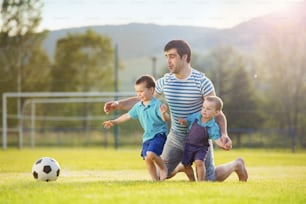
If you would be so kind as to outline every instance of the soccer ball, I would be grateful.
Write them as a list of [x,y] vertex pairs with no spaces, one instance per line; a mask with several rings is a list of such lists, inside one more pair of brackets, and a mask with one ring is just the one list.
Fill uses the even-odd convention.
[[58,162],[54,159],[49,157],[42,157],[35,162],[32,167],[32,174],[34,178],[35,179],[41,181],[53,181],[57,180],[57,179],[60,174],[60,166]]

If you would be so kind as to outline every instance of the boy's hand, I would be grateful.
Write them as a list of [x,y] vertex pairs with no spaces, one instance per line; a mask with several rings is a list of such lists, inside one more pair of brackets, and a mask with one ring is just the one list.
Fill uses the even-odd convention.
[[160,106],[160,112],[163,113],[167,112],[168,108],[167,105],[163,104]]
[[110,120],[108,121],[103,122],[104,128],[108,129],[113,126],[114,126],[115,122],[114,124],[114,121]]
[[178,122],[182,125],[186,125],[187,123],[186,119],[182,118],[178,118]]

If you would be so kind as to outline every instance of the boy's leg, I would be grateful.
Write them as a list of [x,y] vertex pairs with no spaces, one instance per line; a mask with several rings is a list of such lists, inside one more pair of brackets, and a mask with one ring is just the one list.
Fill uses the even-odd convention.
[[185,167],[184,165],[184,169],[185,173],[189,179],[191,181],[195,181],[194,171],[193,170],[192,166],[186,165]]
[[148,152],[145,158],[146,164],[147,169],[153,181],[157,181],[158,180],[158,176],[157,174],[155,165],[153,159],[152,154],[151,154]]
[[197,180],[199,181],[203,181],[205,177],[205,171],[204,162],[201,160],[195,160],[196,171],[197,175]]
[[[154,174],[154,176],[158,177],[156,169],[156,165],[159,169],[159,180],[161,180],[161,181],[166,179],[168,175],[168,171],[166,166],[162,159],[157,155],[153,152],[149,152],[148,150],[147,155],[147,159],[153,162],[154,168],[155,169],[151,168],[150,170],[155,171]],[[152,173],[154,172],[150,172],[150,174]]]

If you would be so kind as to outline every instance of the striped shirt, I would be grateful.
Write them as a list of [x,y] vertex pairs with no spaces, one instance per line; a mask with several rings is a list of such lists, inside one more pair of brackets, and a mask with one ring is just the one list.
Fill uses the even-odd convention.
[[156,85],[155,90],[157,94],[163,94],[168,104],[171,115],[171,130],[176,134],[180,136],[185,137],[187,133],[187,126],[179,124],[177,118],[187,118],[188,116],[201,110],[203,103],[203,97],[209,94],[214,91],[214,87],[211,81],[206,77],[204,73],[198,71],[192,68],[191,69],[191,73],[189,77],[185,79],[177,79],[174,74],[170,73],[165,74],[164,76],[156,81]]

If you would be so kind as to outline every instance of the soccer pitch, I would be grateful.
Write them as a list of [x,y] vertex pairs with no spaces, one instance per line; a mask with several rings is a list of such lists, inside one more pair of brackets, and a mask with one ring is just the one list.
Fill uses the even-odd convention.
[[[257,150],[249,149],[225,151],[215,149],[215,161],[216,165],[231,161],[239,157],[244,158],[249,174],[248,182],[238,182],[236,174],[232,174],[227,180],[221,183],[217,182],[189,182],[184,174],[179,174],[172,179],[161,182],[151,182],[144,163],[140,156],[140,149],[124,149],[82,148],[55,148],[17,149],[0,150],[0,203],[45,203],[71,203],[75,204],[82,203],[131,203],[135,204],[140,203],[164,204],[175,203],[223,203],[231,203],[235,204],[244,203],[295,203],[306,203],[306,151],[293,153],[288,150]],[[32,165],[39,158],[44,156],[54,157],[60,164],[61,172],[57,181],[49,182],[37,182],[31,174]]]

